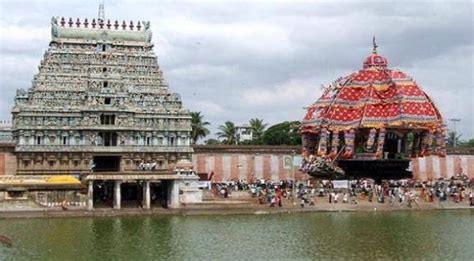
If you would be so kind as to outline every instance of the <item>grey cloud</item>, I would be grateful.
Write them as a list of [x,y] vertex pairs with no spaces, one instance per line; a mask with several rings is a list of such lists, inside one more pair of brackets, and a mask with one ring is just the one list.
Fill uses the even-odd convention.
[[[448,118],[456,116],[464,119],[459,126],[465,138],[474,136],[472,99],[473,95],[472,62],[444,67],[442,61],[452,59],[473,58],[473,5],[471,1],[440,2],[436,3],[407,1],[316,3],[305,2],[289,3],[260,2],[256,3],[228,3],[206,2],[202,3],[167,1],[162,2],[122,0],[118,1],[106,1],[106,16],[123,20],[151,20],[154,34],[155,49],[162,69],[172,91],[180,92],[186,106],[193,110],[202,111],[206,118],[213,123],[213,129],[227,120],[243,123],[254,117],[260,117],[271,123],[287,120],[299,120],[304,114],[302,107],[309,105],[320,92],[320,84],[329,84],[339,77],[360,69],[364,58],[370,54],[372,36],[377,35],[380,53],[387,57],[391,66],[400,68],[415,78],[434,99]],[[36,71],[49,38],[40,41],[13,42],[0,36],[0,42],[9,44],[0,48],[1,62],[0,82],[2,90],[9,89],[0,99],[3,119],[9,117],[7,105],[11,103],[15,88],[27,87]],[[97,12],[97,1],[66,2],[54,1],[23,2],[9,1],[0,3],[1,16],[0,26],[44,27],[49,25],[51,16],[80,17],[95,17]],[[314,90],[300,101],[289,101],[278,104],[254,104],[243,98],[243,93],[261,89],[276,94],[280,85],[297,80],[313,83]],[[269,29],[250,34],[234,31],[239,29],[250,30],[267,24]],[[444,88],[452,82],[456,85],[451,92]],[[28,62],[18,66],[24,59]],[[20,49],[14,46],[27,46]]]

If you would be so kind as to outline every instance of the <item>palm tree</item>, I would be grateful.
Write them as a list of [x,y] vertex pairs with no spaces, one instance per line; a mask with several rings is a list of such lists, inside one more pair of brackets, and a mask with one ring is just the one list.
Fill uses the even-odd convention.
[[213,138],[206,140],[204,143],[207,145],[218,145],[222,143],[218,140],[216,139],[211,139]]
[[450,131],[448,134],[447,141],[447,145],[450,147],[454,147],[455,145],[459,145],[458,146],[462,144],[462,141],[460,139],[462,135],[457,133],[453,131]]
[[234,123],[230,121],[226,121],[223,125],[218,126],[219,132],[217,132],[218,138],[220,138],[224,139],[224,143],[229,144],[235,144],[236,140],[237,133],[236,128]]
[[206,127],[206,126],[211,124],[207,121],[203,121],[203,115],[201,115],[201,112],[191,112],[191,128],[192,126],[191,137],[194,145],[195,144],[197,143],[198,139],[203,138],[209,134],[210,132]]
[[268,124],[264,124],[262,119],[254,118],[249,121],[249,124],[252,130],[252,140],[260,140],[263,135],[264,131]]

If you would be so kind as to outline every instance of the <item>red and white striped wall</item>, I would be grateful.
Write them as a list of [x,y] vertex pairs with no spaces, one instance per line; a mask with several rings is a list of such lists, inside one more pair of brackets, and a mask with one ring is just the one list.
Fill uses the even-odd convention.
[[443,158],[436,156],[432,156],[412,159],[411,165],[414,178],[416,179],[423,180],[443,178],[450,178],[455,175],[460,174],[464,174],[471,178],[474,178],[474,155],[448,155]]
[[[214,172],[214,180],[218,182],[222,181],[241,180],[264,179],[278,181],[278,180],[291,179],[292,177],[291,163],[292,157],[291,155],[274,154],[261,154],[257,155],[241,154],[193,154],[193,165],[196,169],[198,173],[207,173]],[[303,175],[296,167],[295,170],[295,178],[302,179]],[[285,168],[285,157],[287,162],[291,162]]]
[[[195,153],[192,160],[194,166],[198,173],[207,173],[214,172],[214,181],[247,180],[262,179],[278,181],[279,180],[292,179],[292,175],[291,164],[292,156],[283,154],[263,154],[215,153]],[[459,173],[464,174],[471,178],[474,178],[474,155],[449,155],[444,158],[433,156],[413,159],[411,163],[414,178],[420,180],[435,179],[443,177],[448,178]],[[295,167],[295,179],[300,180],[304,179],[304,174]]]

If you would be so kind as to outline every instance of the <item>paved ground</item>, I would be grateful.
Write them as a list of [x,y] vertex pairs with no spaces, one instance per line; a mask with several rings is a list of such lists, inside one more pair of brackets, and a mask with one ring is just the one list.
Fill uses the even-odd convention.
[[369,202],[365,199],[357,199],[358,204],[338,203],[334,204],[330,204],[327,198],[316,198],[314,207],[306,204],[304,208],[300,206],[298,201],[293,204],[292,200],[283,200],[283,207],[269,207],[268,204],[259,204],[257,198],[240,198],[214,199],[208,200],[198,204],[187,204],[178,209],[153,208],[149,210],[138,208],[124,208],[120,210],[115,210],[111,208],[101,208],[90,211],[78,208],[74,208],[64,211],[59,208],[44,209],[32,208],[12,209],[0,211],[0,218],[28,218],[51,217],[84,217],[129,216],[152,215],[211,215],[220,214],[224,215],[231,214],[263,214],[282,213],[305,212],[331,211],[409,211],[455,209],[474,209],[474,207],[469,207],[468,202],[455,203],[449,200],[441,203],[437,201],[432,203],[421,201],[410,208],[406,204],[402,205],[396,203],[393,207],[387,202],[383,204],[375,202]]

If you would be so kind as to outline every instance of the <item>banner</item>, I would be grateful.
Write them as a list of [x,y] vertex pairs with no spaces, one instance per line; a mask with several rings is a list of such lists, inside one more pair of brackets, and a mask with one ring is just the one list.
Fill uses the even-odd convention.
[[295,155],[293,158],[293,167],[298,167],[298,169],[301,165],[302,161],[302,156],[300,155]]
[[349,181],[347,180],[333,180],[333,185],[335,189],[348,189],[349,187]]
[[211,182],[209,181],[197,181],[197,187],[200,188],[207,189],[211,189]]
[[292,165],[292,157],[290,156],[284,156],[284,169],[291,169]]
[[284,157],[284,169],[286,169],[291,170],[293,166],[294,167],[300,167],[302,162],[302,156],[300,155],[295,155],[294,157],[292,156],[287,155],[285,156]]

